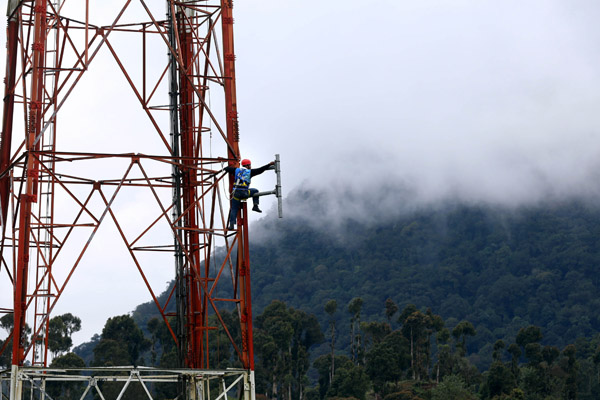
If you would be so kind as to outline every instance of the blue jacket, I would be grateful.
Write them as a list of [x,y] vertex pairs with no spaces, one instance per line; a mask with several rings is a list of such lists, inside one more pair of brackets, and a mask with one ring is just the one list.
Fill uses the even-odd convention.
[[240,187],[236,186],[233,188],[239,188],[244,189],[249,187],[252,176],[253,177],[261,174],[270,168],[270,164],[267,164],[259,168],[255,168],[248,170],[244,168],[239,168],[228,166],[223,169],[227,172],[235,174],[234,176],[237,182],[238,178],[237,176],[238,174],[238,170],[244,169],[248,171],[249,171],[249,176],[247,178],[247,184]]

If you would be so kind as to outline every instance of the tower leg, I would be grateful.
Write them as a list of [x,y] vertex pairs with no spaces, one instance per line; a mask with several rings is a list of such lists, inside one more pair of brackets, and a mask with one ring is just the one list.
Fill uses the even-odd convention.
[[255,393],[255,386],[254,371],[252,370],[251,369],[248,373],[244,375],[244,400],[256,400]]
[[19,369],[18,365],[12,365],[11,372],[11,377],[9,399],[12,400],[21,400],[22,396],[22,382],[18,379]]
[[198,396],[198,385],[199,383],[201,387],[201,391],[203,394],[203,382],[198,383],[197,378],[194,376],[190,376],[187,382],[186,388],[187,394],[186,400],[201,400]]

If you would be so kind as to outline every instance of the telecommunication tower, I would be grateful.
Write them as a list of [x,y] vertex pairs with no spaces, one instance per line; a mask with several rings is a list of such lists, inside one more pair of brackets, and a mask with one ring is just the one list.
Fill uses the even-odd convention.
[[[245,395],[253,397],[253,347],[247,212],[245,204],[240,213],[236,230],[226,230],[232,179],[221,170],[226,165],[236,165],[240,156],[233,28],[233,0],[8,0],[7,56],[0,149],[0,221],[2,229],[0,279],[3,288],[13,287],[13,305],[0,305],[0,316],[11,313],[14,318],[14,329],[0,352],[12,352],[10,399],[21,397],[19,377],[27,375],[28,367],[45,369],[48,365],[48,324],[51,313],[86,261],[85,254],[100,228],[111,223],[126,248],[131,266],[137,270],[178,346],[181,368],[211,370],[210,347],[213,333],[219,330],[227,335],[244,371]],[[108,85],[126,83],[137,102],[137,110],[147,123],[143,132],[125,131],[117,134],[131,139],[129,151],[112,150],[111,143],[106,143],[102,150],[70,146],[70,137],[87,132],[61,117],[70,102],[87,102],[95,94],[76,92],[82,81],[95,79]],[[147,278],[147,270],[166,254],[171,263],[175,259],[175,285],[165,302],[159,301],[158,290]],[[121,212],[118,203],[133,193],[154,211],[135,218]],[[120,79],[95,65],[101,56],[112,58]],[[103,117],[120,104],[117,98],[92,121],[79,121],[79,125],[101,125]],[[237,311],[236,327],[229,326],[220,313],[225,309]],[[107,22],[99,23],[93,18],[100,9]],[[190,389],[188,398],[198,396],[200,385]],[[148,154],[148,142],[159,144]],[[32,328],[28,336],[25,327]]]

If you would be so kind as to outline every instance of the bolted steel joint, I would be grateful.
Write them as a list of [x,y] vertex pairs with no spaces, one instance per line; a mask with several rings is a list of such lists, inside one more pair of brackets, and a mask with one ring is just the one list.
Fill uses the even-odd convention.
[[37,195],[35,194],[22,194],[21,196],[21,200],[24,202],[31,203],[37,203]]

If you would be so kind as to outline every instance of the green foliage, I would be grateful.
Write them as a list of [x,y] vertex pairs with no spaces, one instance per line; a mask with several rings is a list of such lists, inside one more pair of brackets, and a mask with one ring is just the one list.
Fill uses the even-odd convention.
[[369,379],[362,366],[351,363],[349,364],[343,364],[337,368],[335,376],[327,393],[327,398],[335,397],[348,398],[353,397],[359,400],[364,400],[370,384]]
[[103,329],[100,342],[94,350],[94,366],[121,365],[135,365],[139,364],[141,354],[151,347],[151,342],[144,337],[143,333],[131,316],[127,315],[113,317],[108,319]]
[[360,327],[361,330],[364,334],[364,345],[366,349],[371,345],[379,344],[385,337],[391,333],[391,328],[389,323],[385,322],[372,321],[370,322],[361,322]]
[[[257,388],[269,398],[299,396],[304,389],[306,398],[318,394],[305,388],[308,359],[316,359],[313,365],[319,380],[319,397],[324,398],[330,389],[344,387],[342,376],[350,376],[352,368],[359,363],[377,395],[429,399],[432,388],[416,389],[418,383],[442,386],[446,377],[459,376],[468,388],[485,398],[508,399],[600,398],[600,316],[600,280],[596,271],[600,261],[600,209],[579,203],[510,210],[458,205],[427,209],[392,217],[381,223],[364,224],[349,220],[340,222],[339,229],[319,228],[302,218],[288,218],[276,224],[266,220],[262,227],[272,233],[251,245],[254,314],[265,313],[257,318],[255,333]],[[315,313],[312,328],[297,336],[299,321],[291,310],[308,310]],[[149,325],[147,333],[161,344],[154,346],[154,364],[170,353]],[[328,329],[331,345],[306,345],[319,342],[309,339],[319,326]],[[403,339],[397,354],[385,354],[380,343],[392,340],[391,334]],[[226,356],[211,364],[231,362],[235,357],[223,349]],[[338,318],[338,305],[346,305],[348,313]],[[136,319],[147,321],[151,318],[135,311]],[[402,379],[411,381],[410,388],[401,385]],[[575,342],[575,351],[564,348]],[[440,314],[424,310],[428,306]],[[348,372],[338,375],[338,367]],[[271,305],[274,298],[281,304]]]
[[413,391],[406,390],[402,390],[402,391],[390,393],[384,397],[384,400],[422,400],[422,399],[414,394]]
[[[0,354],[0,368],[7,368],[10,366],[11,362],[12,340],[9,340],[9,343],[5,346],[5,351]],[[5,340],[0,339],[0,349],[4,346],[5,342]]]
[[50,366],[58,368],[85,368],[86,366],[84,360],[76,354],[71,352],[72,353],[67,353],[61,356],[54,358]]
[[95,354],[93,365],[96,366],[121,366],[134,365],[131,361],[132,357],[128,350],[128,345],[124,342],[116,340],[103,338],[94,349],[94,356]]
[[361,312],[364,301],[359,297],[354,297],[348,304],[347,311],[351,314],[350,323],[351,357],[354,363],[359,364],[363,364],[363,353],[361,343],[362,338],[360,334],[360,330]]
[[48,343],[48,350],[53,353],[54,356],[69,351],[72,346],[72,334],[81,330],[81,319],[69,313],[67,313],[62,315],[54,317],[49,320]]
[[417,382],[413,381],[405,381],[400,382],[394,386],[393,391],[387,394],[382,398],[385,400],[422,400],[430,398],[430,390],[432,389],[432,385],[423,385]]
[[337,304],[336,300],[332,299],[326,303],[325,308],[326,313],[332,316],[334,315],[337,309]]
[[93,351],[99,342],[102,337],[98,334],[94,334],[90,341],[81,344],[73,348],[73,352],[79,356],[85,361],[86,365],[92,365],[93,363],[94,355]]
[[8,313],[10,314],[6,314],[0,318],[0,328],[4,329],[9,334],[12,330],[14,325],[14,317],[12,313]]
[[398,330],[386,336],[380,343],[375,344],[367,354],[366,371],[371,380],[375,392],[381,395],[386,394],[386,386],[390,383],[394,383],[399,380],[403,376],[403,372],[410,366],[410,346],[408,341]]
[[[181,366],[177,357],[177,351],[172,334],[164,320],[154,317],[148,320],[146,328],[150,335],[150,362],[152,366],[157,366],[165,368],[179,368]],[[171,323],[174,325],[172,320]]]
[[[0,356],[0,367],[10,367],[12,360],[12,336],[5,345],[5,344],[5,340],[0,340],[0,348],[5,347],[5,350]],[[14,321],[13,314],[6,314],[0,318],[0,328],[4,329],[8,334],[11,334],[14,325]],[[26,346],[29,342],[29,336],[31,335],[32,331],[28,324],[25,324],[24,330],[25,340]]]
[[566,358],[566,366],[567,378],[565,383],[564,394],[564,398],[567,400],[573,400],[577,399],[577,373],[578,367],[575,355],[576,355],[576,349],[574,345],[567,345],[563,351],[563,354]]
[[306,374],[310,365],[308,351],[314,345],[322,342],[324,337],[319,324],[315,316],[292,308],[288,308],[286,304],[275,300],[261,314],[256,317],[254,335],[254,344],[256,356],[256,384],[258,393],[263,393],[267,396],[277,397],[277,393],[283,392],[292,393],[293,400],[300,398],[307,385]]
[[391,321],[392,317],[396,314],[399,309],[397,305],[391,298],[387,298],[385,302],[385,314],[389,322],[391,323]]
[[[97,345],[93,350],[94,355],[93,366],[126,366],[130,365],[134,366],[141,363],[140,355],[150,348],[151,342],[145,338],[142,331],[137,325],[132,317],[127,315],[113,317],[108,319],[103,329],[101,337]],[[123,387],[124,383],[103,382],[99,385],[106,398],[115,398]],[[140,399],[147,398],[139,382],[127,388],[127,399]]]
[[535,326],[528,326],[530,327],[520,329],[516,337],[516,342],[520,347],[525,347],[529,344],[535,343],[539,343],[542,339],[542,335],[540,327]]
[[[290,217],[276,223],[268,220],[261,222],[261,228],[269,232],[251,245],[253,265],[253,306],[260,311],[276,298],[294,307],[314,311],[323,327],[329,322],[323,304],[334,298],[339,305],[348,304],[357,295],[362,299],[361,320],[396,322],[398,312],[382,306],[388,299],[402,309],[407,304],[429,306],[446,319],[469,320],[479,335],[466,337],[466,353],[478,353],[476,365],[486,370],[493,360],[492,352],[484,346],[501,339],[509,346],[520,329],[533,325],[542,328],[546,342],[561,348],[581,337],[590,337],[600,329],[600,319],[596,311],[600,306],[600,283],[595,266],[600,264],[600,209],[579,202],[508,210],[479,206],[458,205],[426,209],[389,218],[384,222],[365,224],[355,221],[341,221],[338,229],[320,228],[301,217]],[[349,318],[338,321],[338,350],[350,353],[352,331]],[[316,201],[315,208],[319,208],[318,193],[301,193],[297,201]]]
[[495,343],[493,348],[494,352],[492,356],[493,360],[496,361],[502,361],[502,352],[505,347],[505,344],[503,340],[497,340]]
[[325,310],[329,316],[329,331],[330,347],[331,351],[330,356],[330,361],[329,374],[327,382],[327,388],[334,377],[335,371],[335,351],[336,329],[336,321],[335,314],[337,310],[337,304],[336,300],[332,299],[325,304]]
[[476,334],[475,328],[473,326],[469,321],[461,321],[452,331],[452,336],[458,341],[460,338],[460,342],[456,344],[460,349],[460,355],[464,357],[466,353],[466,336],[475,336]]
[[487,378],[485,384],[485,398],[493,398],[504,395],[510,394],[515,387],[516,389],[516,380],[510,368],[505,365],[500,361],[495,361],[490,367],[489,371],[487,373]]
[[[330,390],[332,381],[330,372],[331,370],[331,355],[322,355],[313,362],[313,366],[317,371],[319,376],[318,381],[318,385],[319,395],[321,399],[325,398],[327,394]],[[338,367],[335,369],[348,369],[352,367],[353,363],[347,356],[338,356],[336,355],[334,359],[334,364]]]
[[[154,317],[148,320],[147,329],[151,336],[150,360],[151,365],[166,368],[176,368],[180,367],[175,343],[165,321],[156,317]],[[154,390],[158,398],[166,398],[164,399],[176,398],[178,391],[178,387],[176,383],[161,383],[154,385]],[[160,350],[160,358],[158,355]]]
[[402,312],[398,320],[402,325],[402,333],[409,342],[410,348],[410,361],[412,378],[418,380],[429,375],[429,369],[431,358],[430,346],[433,333],[442,331],[445,323],[441,317],[432,313],[430,308],[425,314],[420,311],[413,305],[409,304]]
[[[176,346],[172,336],[164,320],[155,317],[148,320],[147,328],[151,336],[151,343],[150,356],[152,365],[164,368],[176,368],[180,367]],[[162,398],[167,399],[176,398],[178,393],[178,385],[175,383],[162,383],[154,385],[154,390],[158,398]],[[160,358],[158,355],[160,350]]]
[[431,392],[431,400],[467,400],[476,399],[476,396],[471,393],[472,392],[465,387],[465,382],[459,377],[455,375],[449,375],[444,378],[442,382],[435,387]]
[[[85,388],[85,384],[81,382],[58,381],[58,382],[51,381],[46,383],[46,389],[52,398],[57,398],[69,400],[72,399],[79,399]],[[76,368],[85,368],[86,366],[84,360],[74,353],[67,353],[53,359],[50,367],[55,368]],[[79,371],[67,371],[67,374],[74,375],[78,375]]]

